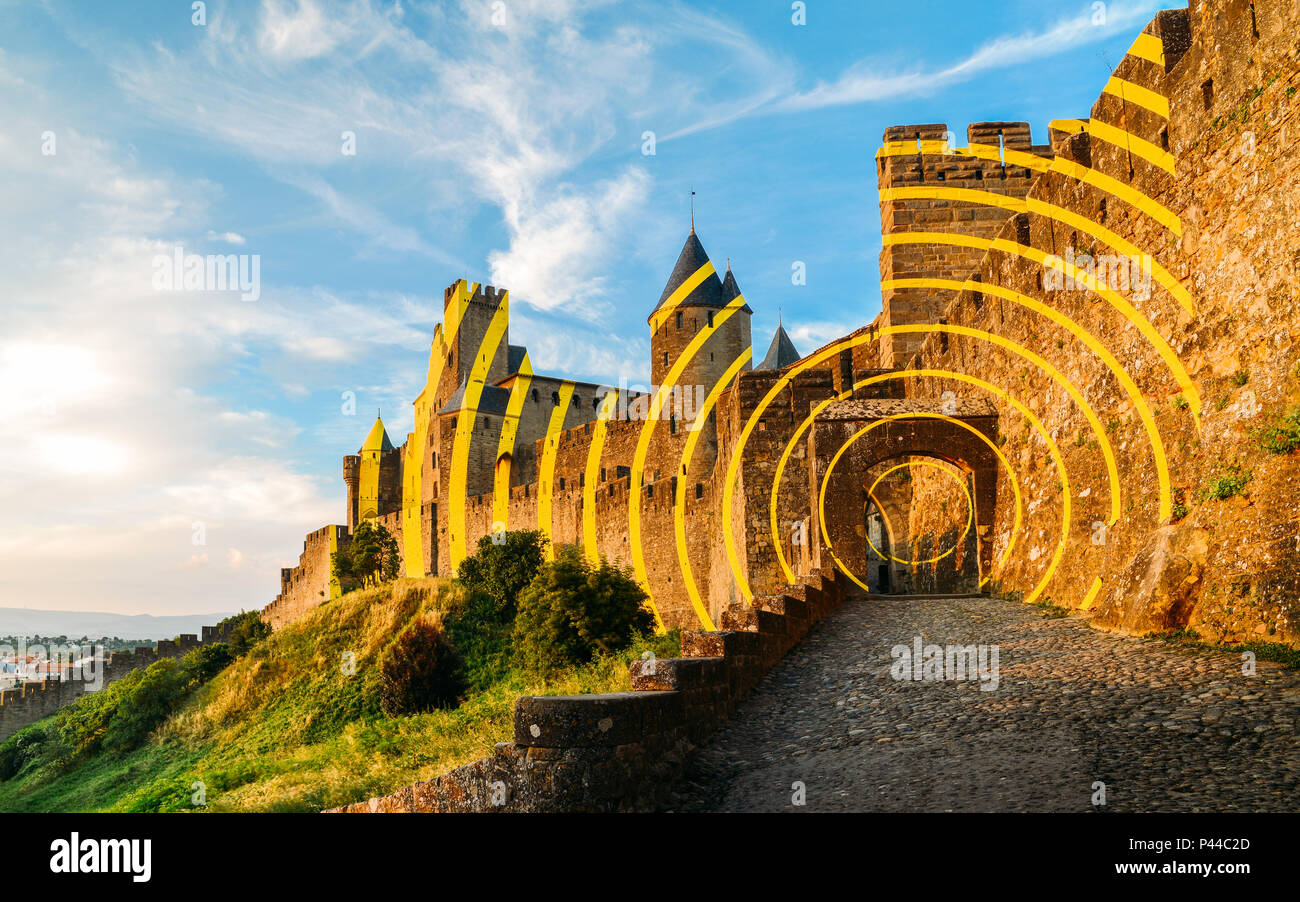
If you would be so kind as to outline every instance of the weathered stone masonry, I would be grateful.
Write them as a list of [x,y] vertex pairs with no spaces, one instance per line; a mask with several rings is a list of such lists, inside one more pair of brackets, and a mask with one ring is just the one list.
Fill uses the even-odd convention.
[[[544,410],[520,419],[508,499],[498,504],[486,474],[501,428],[487,416],[470,444],[490,449],[473,460],[464,537],[468,545],[497,525],[541,527],[557,542],[594,543],[595,552],[627,564],[636,554],[627,537],[631,498],[639,502],[645,584],[667,626],[746,622],[762,632],[764,598],[832,570],[832,546],[853,561],[836,577],[915,591],[962,591],[985,586],[1090,612],[1096,625],[1131,632],[1192,627],[1210,640],[1300,642],[1300,478],[1294,454],[1271,455],[1252,439],[1259,426],[1300,403],[1300,322],[1295,301],[1300,272],[1299,121],[1300,9],[1290,3],[1205,0],[1192,9],[1159,12],[1136,39],[1086,117],[1052,122],[1049,144],[1035,144],[1026,122],[975,122],[959,148],[944,124],[892,126],[878,155],[883,311],[874,321],[803,358],[784,356],[779,334],[763,368],[744,367],[724,382],[697,452],[682,473],[683,432],[661,420],[647,444],[634,413],[613,419],[591,470],[598,386],[573,386],[574,410],[561,413],[558,434]],[[548,806],[523,775],[560,782],[613,761],[600,742],[579,742],[614,710],[640,711],[640,744],[619,733],[617,747],[675,749],[685,722],[666,697],[646,702],[520,700],[526,732],[494,758],[400,801],[360,806],[462,811],[481,804],[488,773],[503,774],[524,809]],[[451,574],[446,493],[462,377],[442,369],[426,446],[437,451],[424,491],[435,509],[423,533],[425,573]],[[851,410],[865,424],[892,404],[965,422],[990,441],[986,452],[948,426],[911,427],[914,441],[895,444],[892,424],[854,444],[821,523],[818,479],[848,435],[830,416],[799,433],[814,410]],[[653,370],[660,378],[729,299],[710,281],[680,316],[651,314]],[[735,331],[720,345],[705,344],[691,377],[710,389],[747,340]],[[685,484],[686,559],[704,603],[699,616],[683,583],[672,522],[677,479]],[[934,459],[953,469],[917,468],[906,486],[886,484],[872,507],[865,489],[889,464]],[[517,351],[504,340],[508,367],[486,379],[485,409],[505,412]],[[865,550],[863,536],[874,528],[902,558],[924,559],[957,545],[941,562],[885,565]],[[1249,476],[1245,492],[1217,501],[1202,491],[1226,464]],[[565,784],[570,807],[641,807],[644,797],[621,802]],[[706,255],[692,232],[660,304]],[[948,500],[969,491],[973,529],[961,539]],[[578,727],[556,746],[546,744],[547,717],[573,717]],[[683,665],[681,680],[702,679],[712,665]],[[452,342],[478,345],[478,332],[461,327]],[[722,524],[731,519],[735,550],[726,554]],[[447,297],[480,295],[457,282]],[[622,776],[651,774],[647,758]],[[623,778],[589,777],[608,789]]]

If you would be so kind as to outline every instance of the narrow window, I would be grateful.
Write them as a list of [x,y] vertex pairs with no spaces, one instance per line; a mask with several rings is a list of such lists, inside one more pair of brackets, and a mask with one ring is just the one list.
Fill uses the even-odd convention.
[[663,364],[666,368],[669,364],[669,352],[664,352],[662,356]]
[[681,329],[683,322],[683,317],[681,311],[677,311],[675,317],[676,324],[676,328]]

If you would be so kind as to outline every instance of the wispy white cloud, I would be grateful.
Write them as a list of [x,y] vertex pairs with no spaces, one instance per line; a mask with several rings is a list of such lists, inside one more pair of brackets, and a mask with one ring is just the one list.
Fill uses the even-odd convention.
[[1150,0],[1133,3],[1109,2],[1100,21],[1091,8],[1057,21],[1045,29],[995,37],[955,63],[937,68],[914,67],[900,71],[896,64],[874,57],[858,60],[833,81],[821,82],[806,90],[789,92],[778,96],[757,95],[752,104],[724,116],[704,120],[679,130],[673,136],[689,134],[755,115],[796,113],[836,106],[894,100],[927,95],[986,73],[1067,53],[1079,47],[1103,41],[1145,23],[1164,4]]

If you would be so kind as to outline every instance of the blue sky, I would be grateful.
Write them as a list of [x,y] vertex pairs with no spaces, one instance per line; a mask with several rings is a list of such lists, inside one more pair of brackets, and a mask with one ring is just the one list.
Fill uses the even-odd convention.
[[[511,289],[513,343],[529,345],[536,370],[596,381],[648,380],[647,319],[686,236],[692,188],[699,236],[720,270],[728,257],[751,307],[757,354],[764,353],[779,314],[802,352],[869,321],[879,311],[879,218],[873,156],[889,124],[946,122],[962,143],[969,121],[1028,120],[1043,143],[1050,119],[1085,115],[1119,59],[1160,2],[806,2],[806,25],[793,24],[791,2],[678,3],[280,0],[209,1],[197,26],[190,2],[0,2],[0,262],[6,275],[0,337],[5,416],[0,418],[0,606],[176,613],[263,607],[278,590],[279,568],[295,563],[304,532],[344,516],[340,457],[357,449],[379,405],[397,443],[406,436],[444,286],[461,277]],[[262,295],[250,303],[229,292],[153,290],[153,259],[180,246],[194,254],[258,254]],[[807,285],[791,285],[792,262],[806,263]],[[343,414],[343,392],[356,395],[356,415]],[[355,155],[343,154],[343,132],[355,134]]]

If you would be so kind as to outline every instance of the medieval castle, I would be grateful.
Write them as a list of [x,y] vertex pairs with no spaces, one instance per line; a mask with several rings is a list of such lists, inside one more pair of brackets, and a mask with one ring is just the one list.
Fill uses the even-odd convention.
[[[831,568],[869,592],[999,591],[1088,611],[1098,625],[1131,631],[1192,625],[1213,639],[1261,635],[1298,642],[1297,512],[1290,458],[1258,450],[1253,431],[1297,400],[1294,304],[1300,248],[1295,216],[1270,193],[1292,168],[1296,56],[1281,12],[1234,0],[1217,1],[1160,13],[1135,40],[1086,118],[1057,120],[1040,144],[1022,121],[970,125],[963,148],[944,124],[892,126],[876,154],[883,247],[880,257],[883,309],[875,320],[819,349],[796,349],[780,328],[761,359],[751,346],[750,307],[730,266],[719,276],[693,226],[656,304],[647,299],[653,389],[646,395],[533,373],[527,350],[509,342],[509,292],[459,280],[446,289],[423,391],[413,400],[415,429],[397,446],[377,420],[356,454],[343,458],[347,522],[314,531],[263,616],[278,626],[333,597],[329,558],[361,520],[376,519],[398,538],[407,575],[450,575],[479,539],[501,529],[530,528],[633,569],[661,626],[713,628],[728,608]],[[1250,490],[1225,499],[1203,490],[1225,466],[1247,473]]]

